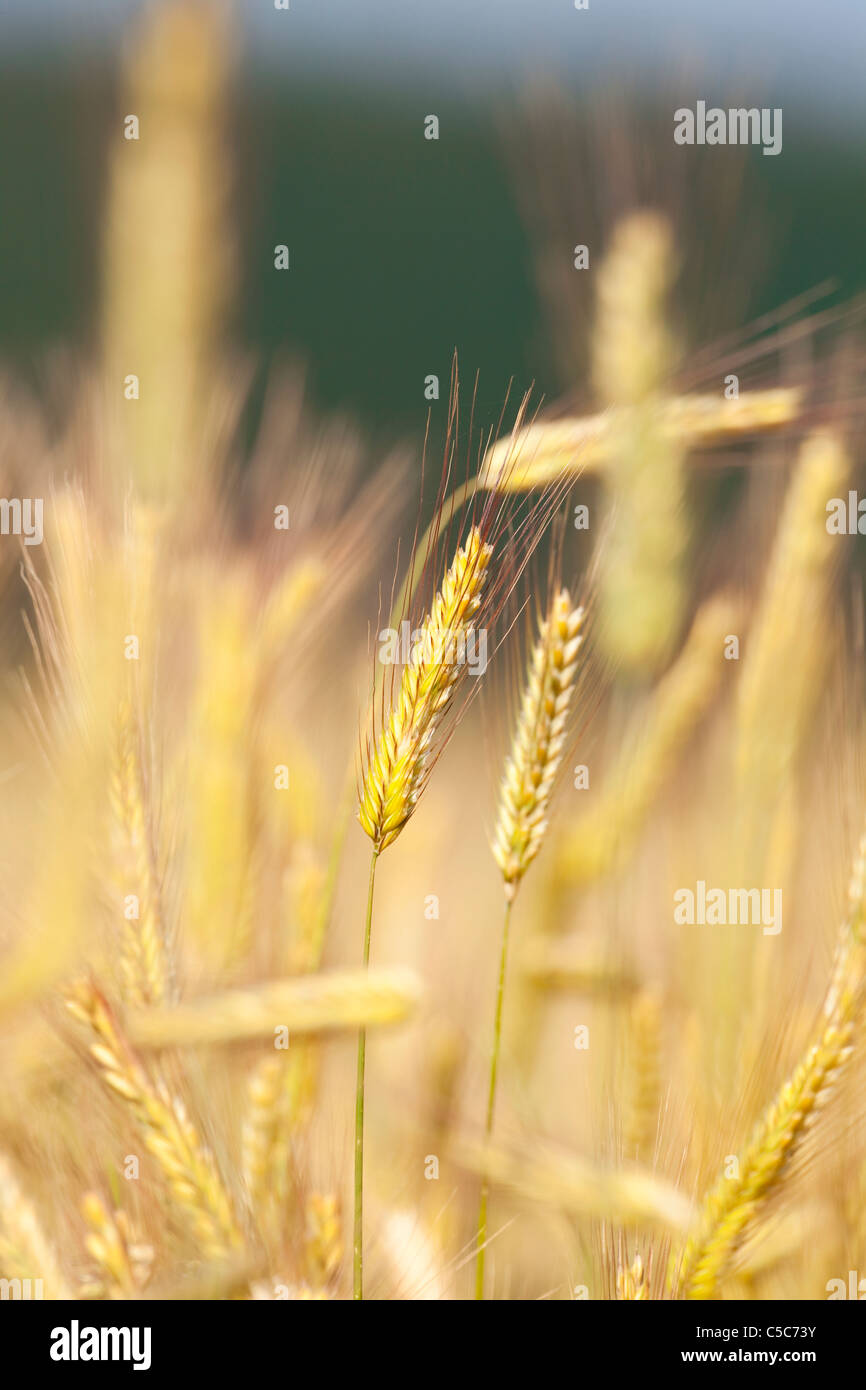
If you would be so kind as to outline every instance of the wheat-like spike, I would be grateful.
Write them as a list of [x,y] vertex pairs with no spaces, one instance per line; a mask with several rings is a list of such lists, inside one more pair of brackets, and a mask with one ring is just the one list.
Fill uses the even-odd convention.
[[569,710],[574,690],[578,651],[583,639],[580,630],[584,614],[582,608],[573,605],[567,588],[557,591],[531,654],[527,680],[510,755],[507,760],[492,848],[494,857],[502,872],[507,900],[512,900],[526,871],[540,850],[547,827],[549,804],[563,755]]
[[598,273],[593,376],[600,402],[611,408],[610,465],[604,476],[611,526],[600,569],[598,639],[608,656],[628,673],[644,677],[663,669],[676,643],[686,603],[684,563],[689,535],[684,447],[676,445],[661,429],[658,405],[677,354],[668,326],[667,297],[674,273],[673,238],[667,221],[653,212],[632,213],[618,224],[609,250]]
[[[123,107],[141,119],[140,159],[128,160],[129,144],[120,131],[111,148],[103,264],[102,335],[104,367],[113,393],[127,370],[136,372],[142,383],[140,410],[120,414],[119,458],[127,459],[138,494],[181,505],[187,489],[203,477],[210,424],[206,403],[217,368],[216,355],[235,266],[234,249],[222,216],[226,187],[222,133],[229,60],[228,31],[220,9],[194,0],[148,7],[125,65]],[[127,274],[128,255],[135,256],[137,275]]]
[[129,1104],[142,1133],[145,1145],[163,1172],[184,1219],[201,1246],[204,1256],[222,1258],[243,1245],[238,1221],[211,1154],[206,1150],[180,1099],[170,1094],[162,1078],[152,1079],[124,1039],[104,998],[93,985],[83,982],[71,991],[67,1001],[68,1010],[96,1036],[89,1049],[108,1087]]
[[366,764],[358,811],[360,823],[379,853],[393,842],[412,815],[425,782],[433,740],[455,692],[461,669],[457,656],[481,604],[481,593],[492,548],[484,542],[479,528],[474,527],[446,573],[402,677],[397,701]]
[[643,990],[634,999],[630,1011],[630,1064],[629,1068],[630,1092],[623,1137],[625,1155],[630,1158],[644,1159],[651,1153],[656,1137],[661,1089],[661,1010],[658,995],[650,990]]
[[304,1131],[309,1121],[318,1069],[319,1050],[313,1043],[295,1041],[289,1049],[264,1058],[255,1066],[248,1082],[248,1107],[242,1134],[242,1171],[245,1186],[259,1225],[266,1231],[287,1208],[293,1138]]
[[231,990],[166,1009],[141,1010],[126,1016],[127,1036],[138,1047],[190,1046],[273,1036],[275,1025],[284,1026],[294,1033],[317,1033],[332,1029],[346,1030],[401,1022],[415,1009],[421,995],[420,981],[414,971],[404,967],[381,967],[365,970],[334,971],[274,981],[246,990]]
[[751,1227],[761,1203],[775,1190],[852,1050],[855,1027],[866,996],[866,946],[863,939],[864,904],[863,899],[866,836],[860,842],[850,889],[850,913],[843,928],[818,1034],[757,1125],[745,1152],[739,1157],[737,1178],[722,1177],[706,1199],[696,1232],[687,1243],[681,1259],[671,1264],[671,1280],[687,1299],[704,1300],[712,1298],[733,1257]]
[[85,1238],[85,1247],[99,1270],[99,1279],[91,1282],[81,1291],[82,1296],[107,1299],[122,1299],[138,1296],[149,1278],[154,1253],[151,1247],[135,1240],[127,1214],[122,1211],[109,1212],[100,1196],[94,1192],[87,1192],[82,1200],[81,1207],[83,1216],[89,1229]]
[[169,975],[162,920],[160,888],[154,866],[145,802],[134,715],[130,703],[124,699],[119,708],[111,779],[111,803],[122,846],[122,871],[124,892],[134,892],[138,899],[139,915],[137,919],[125,919],[121,953],[121,976],[125,999],[133,1006],[159,1005],[167,1002]]
[[640,406],[663,390],[675,353],[666,313],[667,297],[675,272],[672,228],[664,217],[644,209],[624,217],[614,228],[611,244],[598,271],[595,334],[593,346],[593,377],[597,395],[606,406]]
[[290,1162],[288,1096],[284,1075],[288,1060],[274,1054],[263,1059],[254,1067],[247,1084],[247,1110],[242,1130],[242,1176],[251,1207],[260,1227],[269,1227],[274,1216],[286,1209],[287,1182]]
[[[762,871],[774,831],[784,814],[795,814],[799,807],[787,779],[796,772],[803,742],[812,726],[815,707],[823,691],[832,644],[824,615],[832,608],[841,555],[838,536],[827,534],[827,499],[846,495],[853,466],[840,439],[828,430],[812,434],[804,442],[784,502],[759,605],[748,638],[737,695],[737,771],[743,820],[741,834],[756,875]],[[804,629],[813,633],[808,645],[802,642]],[[787,678],[781,683],[778,676],[784,669]]]
[[311,1287],[322,1290],[332,1283],[339,1270],[344,1250],[339,1204],[336,1195],[312,1193],[306,1206],[306,1225],[305,1254]]
[[43,1297],[52,1300],[67,1300],[73,1296],[62,1273],[55,1253],[43,1230],[33,1203],[23,1190],[8,1159],[0,1153],[0,1274],[5,1279],[42,1280]]
[[681,1191],[666,1180],[645,1168],[633,1165],[621,1170],[606,1169],[581,1156],[543,1142],[536,1142],[531,1146],[488,1143],[458,1136],[451,1146],[454,1159],[468,1169],[487,1175],[492,1185],[508,1187],[522,1197],[580,1216],[621,1224],[647,1225],[682,1235],[689,1229],[693,1216],[691,1204]]
[[598,953],[590,954],[586,950],[578,951],[567,941],[563,943],[537,932],[521,949],[519,961],[520,972],[525,983],[533,989],[547,992],[568,991],[603,998],[609,997],[627,1002],[639,989],[640,981],[636,973],[626,965],[611,962]]
[[649,1301],[648,1286],[645,1269],[641,1258],[638,1254],[630,1267],[618,1269],[616,1279],[616,1300],[621,1301]]
[[[538,422],[524,427],[511,438],[500,440],[486,452],[479,478],[479,487],[500,486],[509,493],[537,489],[564,475],[576,476],[608,470],[614,455],[616,428],[614,411],[584,417]],[[754,434],[772,434],[797,422],[803,412],[802,393],[793,387],[743,393],[738,399],[725,400],[716,395],[673,396],[660,399],[655,408],[658,431],[672,445],[692,451],[732,443]],[[742,454],[743,464],[750,459],[749,453]]]
[[758,1207],[775,1186],[801,1140],[816,1107],[822,1104],[838,1071],[850,1054],[853,1023],[851,1018],[832,1021],[809,1050],[758,1125],[741,1160],[739,1179],[722,1178],[705,1202],[702,1233],[688,1244],[679,1278],[685,1298],[700,1300],[712,1298]]
[[[293,1161],[292,1147],[307,1131],[312,1114],[321,1061],[321,1047],[315,1039],[293,1040],[290,1049],[273,1051],[255,1064],[247,1082],[246,1111],[242,1132],[242,1171],[244,1184],[260,1230],[266,1233],[280,1228],[280,1219],[289,1214],[289,1178]],[[284,923],[292,928],[285,951],[289,973],[315,972],[320,965],[329,892],[325,870],[308,841],[303,841],[293,849],[292,860],[282,875],[282,897],[288,904]]]

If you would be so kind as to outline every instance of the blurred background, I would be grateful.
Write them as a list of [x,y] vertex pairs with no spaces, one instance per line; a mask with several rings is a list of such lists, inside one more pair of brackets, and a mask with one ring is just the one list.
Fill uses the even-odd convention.
[[[819,1158],[789,1179],[788,1137],[749,1157],[747,1135],[813,1043],[845,905],[865,789],[863,536],[828,533],[826,503],[863,484],[864,15],[848,4],[538,3],[252,2],[12,3],[0,19],[0,464],[6,498],[45,497],[45,547],[0,549],[1,1013],[9,1077],[0,1094],[0,1271],[26,1211],[57,1247],[53,1286],[83,1297],[161,1295],[281,1297],[347,1297],[354,1068],[358,1019],[329,994],[332,971],[358,965],[369,846],[355,822],[354,771],[371,685],[370,635],[413,534],[427,405],[434,433],[424,506],[435,491],[454,351],[464,385],[480,373],[475,427],[507,426],[530,384],[548,408],[512,484],[520,506],[553,478],[567,507],[590,506],[589,536],[568,525],[561,577],[587,605],[588,642],[550,838],[518,904],[497,1116],[489,1286],[495,1297],[669,1297],[678,1287],[666,1272],[730,1154],[744,1155],[742,1216],[708,1285],[730,1297],[824,1297],[828,1279],[861,1267],[866,1240],[866,1072],[857,1062],[824,1130]],[[528,633],[517,627],[377,880],[373,966],[408,966],[424,993],[407,1031],[370,1036],[366,1196],[371,1297],[471,1297],[479,1155],[503,890],[488,845]],[[672,920],[673,892],[700,882],[785,889],[785,932],[694,929]],[[673,111],[697,103],[782,109],[783,149],[676,147]],[[270,987],[304,975],[320,1005],[310,1038],[274,1060]],[[204,999],[222,1032],[147,1035],[146,1011]],[[258,1006],[255,1034],[236,1036],[223,992],[243,986]],[[192,1180],[165,1139],[179,1112],[195,1123]],[[518,595],[533,618],[548,600],[540,550]],[[140,1186],[119,1179],[131,1129],[152,1160]],[[127,919],[117,887],[133,882],[145,911]],[[49,1257],[29,1250],[10,1267],[32,1275]],[[773,1222],[747,1186],[757,1166]],[[127,113],[143,121],[138,145],[122,138]],[[588,247],[590,274],[574,269],[575,245]],[[276,272],[273,248],[285,244],[292,268]],[[859,1004],[866,967],[851,965]]]
[[[231,207],[240,242],[241,291],[234,305],[240,339],[255,350],[260,381],[271,358],[289,353],[306,363],[312,399],[322,408],[347,407],[366,429],[392,435],[424,428],[423,379],[433,371],[445,380],[455,347],[465,374],[481,370],[482,404],[495,419],[509,378],[552,395],[575,385],[551,341],[524,208],[540,163],[575,190],[569,213],[556,227],[563,257],[597,231],[600,191],[590,167],[597,134],[625,121],[657,150],[649,182],[657,194],[658,148],[668,142],[675,171],[672,110],[696,100],[784,108],[783,156],[747,151],[750,200],[730,197],[726,224],[708,259],[713,277],[738,289],[740,318],[758,315],[830,277],[849,295],[864,287],[861,253],[866,235],[866,94],[862,80],[866,13],[848,0],[709,3],[597,0],[581,12],[568,0],[474,0],[402,7],[380,0],[357,6],[353,0],[293,0],[289,12],[257,0],[238,6],[234,104],[228,132],[237,168]],[[94,342],[107,151],[118,99],[118,52],[141,5],[133,0],[6,0],[0,25],[0,352],[25,373],[38,373],[47,346]],[[529,137],[552,102],[574,108],[571,135],[560,120],[561,148]],[[715,149],[712,176],[724,185],[743,151]],[[289,244],[293,271],[274,282],[272,247]],[[759,209],[772,255],[755,254],[753,225]],[[727,326],[718,313],[694,330],[703,342]],[[439,142],[423,139],[423,118],[439,116]],[[666,202],[692,202],[688,216],[701,216],[687,187]]]

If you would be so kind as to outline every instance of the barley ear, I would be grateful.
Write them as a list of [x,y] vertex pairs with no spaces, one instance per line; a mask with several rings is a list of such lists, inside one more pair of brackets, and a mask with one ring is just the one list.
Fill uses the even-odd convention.
[[378,853],[392,844],[412,815],[425,783],[435,736],[452,701],[461,671],[455,652],[466,637],[481,606],[481,593],[492,548],[485,543],[478,528],[474,527],[449,568],[422,627],[422,634],[403,673],[398,698],[378,739],[368,752],[359,802],[359,820]]
[[686,1299],[703,1300],[713,1298],[733,1258],[754,1225],[762,1205],[779,1186],[838,1075],[851,1054],[856,1026],[866,995],[866,943],[864,939],[864,865],[866,861],[866,835],[860,843],[849,890],[849,912],[841,933],[833,972],[825,1000],[822,1019],[811,1044],[758,1123],[747,1146],[738,1161],[738,1177],[723,1176],[705,1199],[701,1218],[679,1261],[671,1262],[670,1282]]
[[492,848],[493,855],[502,872],[507,899],[513,900],[523,876],[540,850],[547,828],[550,801],[563,754],[569,710],[574,690],[578,651],[582,642],[583,608],[574,606],[565,588],[556,593],[531,655],[527,680],[512,747],[506,766]]
[[105,999],[92,984],[83,981],[70,992],[66,1004],[71,1014],[88,1027],[94,1038],[89,1049],[106,1085],[129,1106],[139,1126],[144,1143],[162,1171],[177,1206],[178,1214],[196,1239],[205,1258],[223,1258],[242,1246],[242,1237],[234,1209],[211,1154],[206,1150],[179,1097],[171,1095],[161,1077],[152,1078],[128,1045]]

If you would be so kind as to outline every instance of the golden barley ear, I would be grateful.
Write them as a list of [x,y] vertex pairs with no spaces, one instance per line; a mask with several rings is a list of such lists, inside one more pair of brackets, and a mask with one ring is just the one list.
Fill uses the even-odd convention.
[[512,748],[506,763],[492,848],[493,855],[502,872],[507,900],[513,899],[524,875],[539,851],[547,829],[549,805],[565,747],[568,717],[574,690],[578,652],[582,642],[583,609],[573,604],[567,588],[557,591],[533,649]]
[[128,1044],[106,1000],[91,982],[80,982],[67,995],[67,1008],[94,1036],[89,1050],[108,1088],[128,1104],[138,1124],[145,1145],[165,1176],[179,1215],[199,1245],[203,1257],[214,1259],[224,1258],[242,1247],[243,1239],[231,1198],[224,1186],[211,1153],[204,1146],[179,1097],[171,1094],[161,1077],[152,1078]]
[[403,673],[397,699],[377,740],[367,751],[359,800],[359,820],[378,854],[394,842],[412,815],[425,784],[435,739],[451,703],[463,669],[453,654],[464,641],[481,606],[481,597],[492,547],[485,543],[478,527],[473,527],[446,573]]
[[672,1258],[668,1281],[683,1297],[697,1301],[713,1298],[734,1257],[755,1224],[763,1203],[777,1190],[852,1051],[866,993],[866,942],[864,938],[864,879],[866,875],[866,835],[860,842],[849,888],[849,912],[841,931],[834,968],[826,995],[822,1019],[813,1041],[754,1129],[750,1141],[738,1161],[738,1176],[731,1179],[723,1175],[705,1199],[700,1220],[679,1258]]

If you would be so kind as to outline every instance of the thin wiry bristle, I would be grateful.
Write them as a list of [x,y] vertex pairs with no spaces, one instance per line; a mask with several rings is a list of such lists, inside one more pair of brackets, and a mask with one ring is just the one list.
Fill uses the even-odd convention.
[[527,869],[539,851],[548,825],[547,814],[556,777],[562,760],[569,710],[574,689],[578,650],[582,642],[583,609],[573,605],[567,589],[557,592],[531,655],[527,682],[510,756],[507,760],[492,851],[504,877],[506,897],[512,900]]
[[373,750],[368,757],[360,799],[359,820],[378,853],[393,843],[415,810],[428,771],[433,742],[454,695],[461,674],[465,669],[459,654],[481,606],[481,593],[492,548],[483,541],[479,527],[473,527],[465,544],[458,551],[427,616],[402,677],[397,701]]

